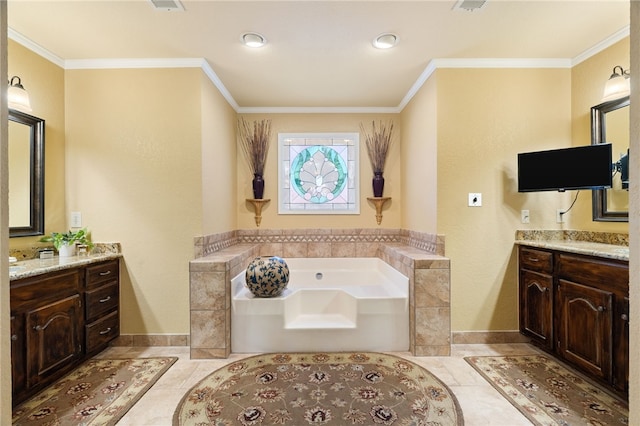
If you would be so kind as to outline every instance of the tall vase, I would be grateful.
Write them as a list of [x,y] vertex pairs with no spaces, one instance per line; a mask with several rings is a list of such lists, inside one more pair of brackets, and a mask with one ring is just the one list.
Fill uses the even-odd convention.
[[384,184],[383,172],[374,172],[374,175],[372,183],[373,187],[373,191],[374,197],[381,197],[383,196]]
[[264,180],[262,175],[258,174],[254,174],[254,177],[252,181],[253,193],[254,199],[262,199],[264,194]]

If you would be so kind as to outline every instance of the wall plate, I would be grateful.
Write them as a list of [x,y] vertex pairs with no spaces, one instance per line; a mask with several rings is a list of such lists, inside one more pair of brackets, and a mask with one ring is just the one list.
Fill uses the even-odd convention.
[[468,206],[473,207],[477,207],[482,206],[482,194],[480,193],[469,193],[468,196]]

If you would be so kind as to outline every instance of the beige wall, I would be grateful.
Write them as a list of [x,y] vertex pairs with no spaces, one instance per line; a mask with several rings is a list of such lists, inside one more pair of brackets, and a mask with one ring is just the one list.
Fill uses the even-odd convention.
[[[0,316],[0,371],[6,372],[11,370],[11,342],[9,290],[8,267],[9,240],[8,223],[8,126],[0,124],[0,257]],[[8,424],[11,420],[11,410],[12,406],[11,395],[11,375],[6,373],[0,375],[0,424]],[[0,75],[7,76],[7,3],[3,1],[0,5]],[[0,123],[7,123],[7,107],[0,104]],[[4,94],[8,86],[6,81],[0,81],[0,89]]]
[[403,131],[401,157],[402,173],[401,177],[403,184],[401,196],[402,218],[402,228],[429,233],[437,233],[437,186],[438,160],[437,156],[438,132],[437,119],[438,115],[437,106],[437,78],[432,75],[401,113]]
[[[237,199],[237,177],[235,124],[236,120],[236,113],[224,99],[208,78],[203,73],[201,77],[202,97],[202,153],[201,157],[202,183],[202,230],[196,235],[205,235],[237,229],[237,217],[236,213]],[[191,208],[198,208],[197,204]]]
[[[638,53],[640,49],[640,2],[631,2],[631,31],[630,52],[636,52],[631,54],[631,99],[630,112],[632,119],[630,125],[630,161],[635,166],[630,168],[630,220],[629,224],[630,246],[630,312],[636,313],[640,311],[640,238],[640,187],[640,139],[640,110],[639,106],[640,98],[640,57]],[[629,401],[640,401],[640,321],[629,321],[629,328],[630,343],[629,350]],[[629,425],[635,425],[640,424],[640,405],[636,403],[631,403],[629,409]]]
[[[568,194],[555,193],[517,193],[517,154],[521,152],[571,146],[570,69],[438,69],[437,74],[437,165],[437,202],[438,232],[446,237],[446,255],[451,258],[452,327],[453,331],[517,330],[517,281],[514,239],[516,229],[557,229],[555,209],[567,206]],[[482,207],[468,207],[468,192],[482,192]],[[531,224],[521,224],[520,209],[529,209]]]
[[[121,332],[125,334],[186,334],[189,326],[188,262],[193,258],[193,237],[202,233],[203,214],[202,161],[202,104],[207,103],[207,111],[214,110],[215,101],[209,90],[203,91],[199,69],[71,70],[66,74],[67,152],[67,214],[72,211],[82,211],[83,225],[89,228],[95,241],[113,241],[121,243],[124,257],[121,288]],[[216,137],[213,130],[207,130],[206,144]],[[220,127],[228,127],[227,123],[221,122]]]
[[[614,66],[621,65],[624,69],[628,69],[630,65],[630,38],[625,38],[607,49],[593,56],[572,68],[572,145],[587,145],[591,143],[591,133],[590,108],[601,103],[605,83],[611,74]],[[575,229],[610,232],[628,232],[628,223],[602,222],[596,222],[592,220],[592,197],[590,191],[581,191],[575,206],[567,217],[570,229]],[[613,151],[614,162],[618,158],[620,153]]]
[[[263,208],[260,229],[276,228],[280,229],[303,228],[373,228],[378,227],[375,216],[375,207],[365,198],[373,196],[371,182],[373,175],[365,147],[363,134],[360,138],[360,148],[359,152],[360,164],[360,215],[278,215],[278,164],[278,133],[358,132],[361,121],[366,127],[373,120],[394,120],[394,141],[390,149],[384,172],[385,182],[384,195],[393,199],[385,205],[381,227],[386,228],[399,228],[401,224],[401,172],[400,151],[401,125],[398,114],[248,114],[242,116],[249,121],[267,119],[271,119],[272,137],[265,172],[265,197],[272,200]],[[252,177],[245,159],[238,147],[237,163],[238,167],[238,227],[242,229],[256,229],[254,214],[251,204],[241,201],[252,197]]]
[[[64,231],[67,224],[65,213],[65,139],[64,70],[58,66],[13,41],[9,39],[8,48],[8,77],[15,75],[20,77],[23,85],[29,94],[32,108],[31,115],[36,116],[45,120],[45,232]],[[40,237],[20,237],[10,239],[10,248],[24,248],[36,246]]]

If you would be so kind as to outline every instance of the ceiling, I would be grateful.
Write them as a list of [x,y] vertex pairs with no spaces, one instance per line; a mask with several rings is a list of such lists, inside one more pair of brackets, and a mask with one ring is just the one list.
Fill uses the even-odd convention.
[[[191,63],[202,64],[235,108],[241,111],[268,109],[312,109],[399,110],[428,72],[438,66],[518,66],[527,65],[570,67],[629,33],[629,0],[569,1],[541,0],[488,0],[481,9],[471,12],[454,8],[457,0],[397,1],[248,1],[182,0],[183,12],[156,10],[150,0],[72,1],[8,0],[8,19],[11,38],[47,54],[63,67],[122,66],[124,58],[134,64],[153,58],[156,65]],[[399,42],[394,49],[382,50],[372,47],[373,38],[384,31],[398,34]],[[248,31],[258,32],[267,38],[268,42],[262,49],[248,48],[241,43],[241,34]]]

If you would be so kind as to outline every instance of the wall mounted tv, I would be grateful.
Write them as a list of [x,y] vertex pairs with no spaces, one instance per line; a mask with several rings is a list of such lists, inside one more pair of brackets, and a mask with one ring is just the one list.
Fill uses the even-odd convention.
[[612,147],[610,143],[592,145],[542,151],[522,153],[518,153],[518,192],[547,191],[560,191],[582,189],[597,189],[610,188],[612,184]]

